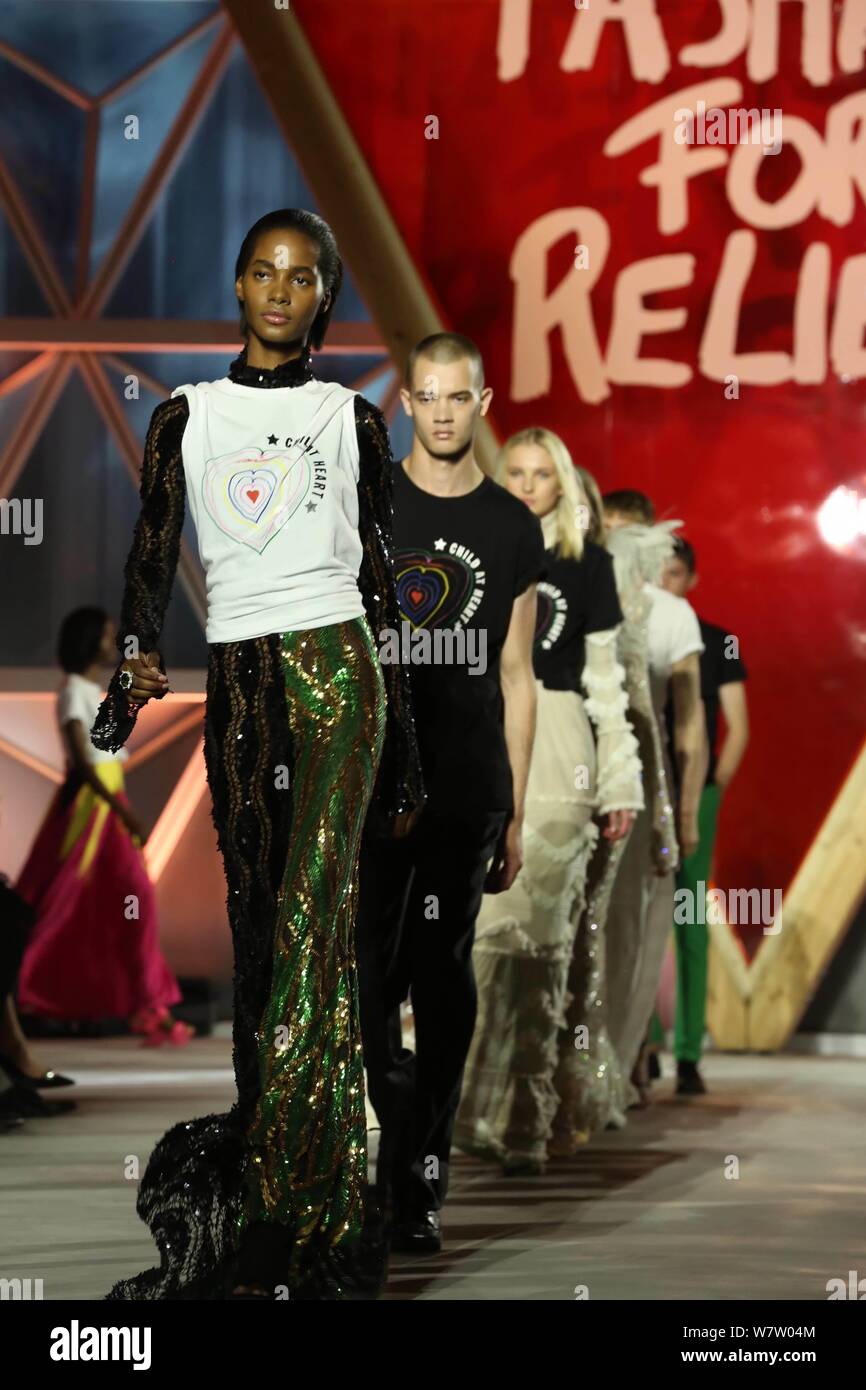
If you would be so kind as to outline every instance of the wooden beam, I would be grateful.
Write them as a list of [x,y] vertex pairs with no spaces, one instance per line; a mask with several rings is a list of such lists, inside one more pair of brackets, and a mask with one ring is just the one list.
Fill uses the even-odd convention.
[[0,456],[0,495],[7,497],[11,496],[17,480],[61,394],[73,365],[71,357],[59,356],[43,376],[10,433]]
[[96,194],[97,165],[100,139],[100,110],[95,106],[85,117],[85,147],[81,194],[75,280],[75,300],[80,303],[85,293],[90,271],[93,220]]
[[0,56],[39,82],[46,86],[74,106],[85,111],[93,108],[95,99],[61,78],[31,57],[5,42],[0,41]]
[[140,185],[110,248],[80,304],[80,313],[84,318],[100,314],[140,242],[159,196],[178,166],[207,109],[228,62],[235,38],[227,23],[218,32],[187,95],[146,176]]
[[43,235],[4,160],[0,156],[0,203],[19,248],[30,265],[37,283],[53,313],[64,316],[71,312],[71,301]]
[[866,746],[865,742],[841,789],[782,900],[782,930],[776,935],[766,935],[751,966],[751,1002],[750,1043],[755,1050],[773,1050],[784,1046],[796,1028],[866,893]]
[[205,697],[201,695],[195,703],[195,707],[176,718],[158,733],[150,738],[146,743],[131,751],[125,766],[125,771],[130,772],[154,757],[193,729],[202,731],[204,720],[204,709]]
[[8,396],[43,374],[56,363],[56,354],[49,352],[44,352],[39,356],[32,359],[0,381],[0,398]]
[[727,924],[709,924],[710,939],[706,1023],[715,1045],[722,1050],[744,1051],[749,1049],[749,1016],[750,990],[748,961],[743,958],[742,948]]
[[0,755],[4,755],[28,768],[52,783],[59,785],[63,783],[65,779],[63,773],[52,765],[4,737],[0,735]]
[[138,67],[113,83],[102,92],[96,100],[101,107],[115,100],[126,91],[138,83],[168,56],[176,54],[197,40],[220,21],[220,15],[218,10],[199,21],[184,33],[167,43]]
[[103,365],[110,367],[122,377],[135,377],[139,384],[156,396],[158,400],[163,400],[169,397],[173,388],[167,385],[138,365],[130,362],[114,354],[101,354]]
[[[61,350],[78,353],[102,353],[118,351],[237,354],[242,346],[235,321],[168,319],[85,319],[73,317],[59,319],[39,318],[0,318],[0,348],[17,351]],[[327,342],[322,351],[325,355],[372,355],[387,352],[381,334],[372,322],[336,322],[331,325]]]
[[776,1051],[784,1047],[795,1031],[828,966],[837,951],[866,892],[866,742],[862,748],[782,900],[781,931],[766,934],[750,964],[728,924],[711,924],[710,976],[708,985],[707,1022],[716,1046],[724,1050]]

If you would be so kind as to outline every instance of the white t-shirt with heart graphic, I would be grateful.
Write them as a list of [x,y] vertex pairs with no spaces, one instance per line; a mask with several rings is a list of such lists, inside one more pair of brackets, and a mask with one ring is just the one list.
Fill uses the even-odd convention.
[[357,580],[363,552],[358,526],[359,454],[354,410],[355,392],[334,382],[311,381],[299,386],[261,389],[225,379],[178,387],[171,395],[185,394],[190,409],[181,444],[187,495],[206,577],[208,612],[205,637],[209,643],[238,641],[279,632],[320,627],[363,616],[364,606]]

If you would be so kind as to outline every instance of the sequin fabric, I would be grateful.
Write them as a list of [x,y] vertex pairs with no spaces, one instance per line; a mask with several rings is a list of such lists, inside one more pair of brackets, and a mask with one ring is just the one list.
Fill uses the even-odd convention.
[[320,629],[283,635],[279,653],[294,751],[292,827],[275,924],[270,988],[258,1031],[260,1094],[248,1140],[249,1159],[244,1222],[273,1221],[291,1228],[293,1235],[291,1273],[306,1264],[309,1246],[326,1250],[348,1237],[360,1239],[363,1223],[361,1194],[366,1175],[366,1127],[363,1066],[353,939],[360,837],[380,757],[385,721],[385,699],[381,671],[364,618]]
[[[359,526],[364,555],[359,579],[367,620],[209,646],[204,744],[213,820],[226,874],[228,917],[235,950],[233,1057],[238,1096],[232,1110],[176,1125],[156,1144],[140,1183],[136,1211],[153,1231],[161,1265],[114,1285],[108,1299],[222,1299],[233,1284],[265,1278],[296,1298],[369,1297],[378,1290],[386,1258],[376,1208],[367,1201],[363,1078],[352,945],[357,840],[372,791],[382,819],[422,803],[424,794],[406,671],[401,666],[379,667],[372,635],[397,621],[391,554],[391,456],[385,422],[377,408],[358,396],[356,410],[360,457]],[[141,509],[126,567],[118,646],[134,634],[142,652],[157,650],[179,552],[185,497],[181,442],[188,412],[185,396],[158,405],[152,417],[142,466]],[[97,746],[115,751],[128,739],[140,710],[130,715],[115,672],[91,733]],[[231,379],[265,388],[299,385],[312,377],[308,355],[269,372],[248,367],[243,353],[228,369]]]

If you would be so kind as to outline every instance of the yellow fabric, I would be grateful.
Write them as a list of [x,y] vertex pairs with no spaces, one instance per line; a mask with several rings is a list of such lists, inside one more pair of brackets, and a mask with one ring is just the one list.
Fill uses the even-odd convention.
[[[86,782],[76,795],[73,811],[60,851],[60,859],[65,859],[85,829],[95,809],[96,811],[85,848],[78,869],[78,876],[83,877],[87,872],[96,853],[110,808],[108,803]],[[113,794],[123,791],[124,785],[122,762],[115,760],[90,764],[99,781]]]

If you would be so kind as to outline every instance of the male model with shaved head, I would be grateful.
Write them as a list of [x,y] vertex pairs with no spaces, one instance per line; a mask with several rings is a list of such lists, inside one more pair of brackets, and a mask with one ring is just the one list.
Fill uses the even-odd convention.
[[[423,1253],[441,1248],[440,1210],[447,1191],[452,1130],[476,1014],[476,994],[471,959],[475,922],[483,893],[510,887],[521,867],[523,805],[535,723],[535,689],[532,655],[536,616],[536,581],[545,575],[541,525],[526,506],[487,477],[475,460],[474,438],[492,397],[477,347],[461,334],[441,333],[422,340],[409,355],[402,401],[415,429],[411,451],[394,469],[394,568],[401,615],[412,639],[434,634],[441,640],[412,650],[409,659],[415,721],[428,800],[403,837],[382,838],[368,822],[362,851],[357,941],[363,1038],[369,1093],[382,1126],[376,1184],[390,1211],[390,1247]],[[415,1054],[401,1045],[400,1004],[410,996],[415,1024]]]

